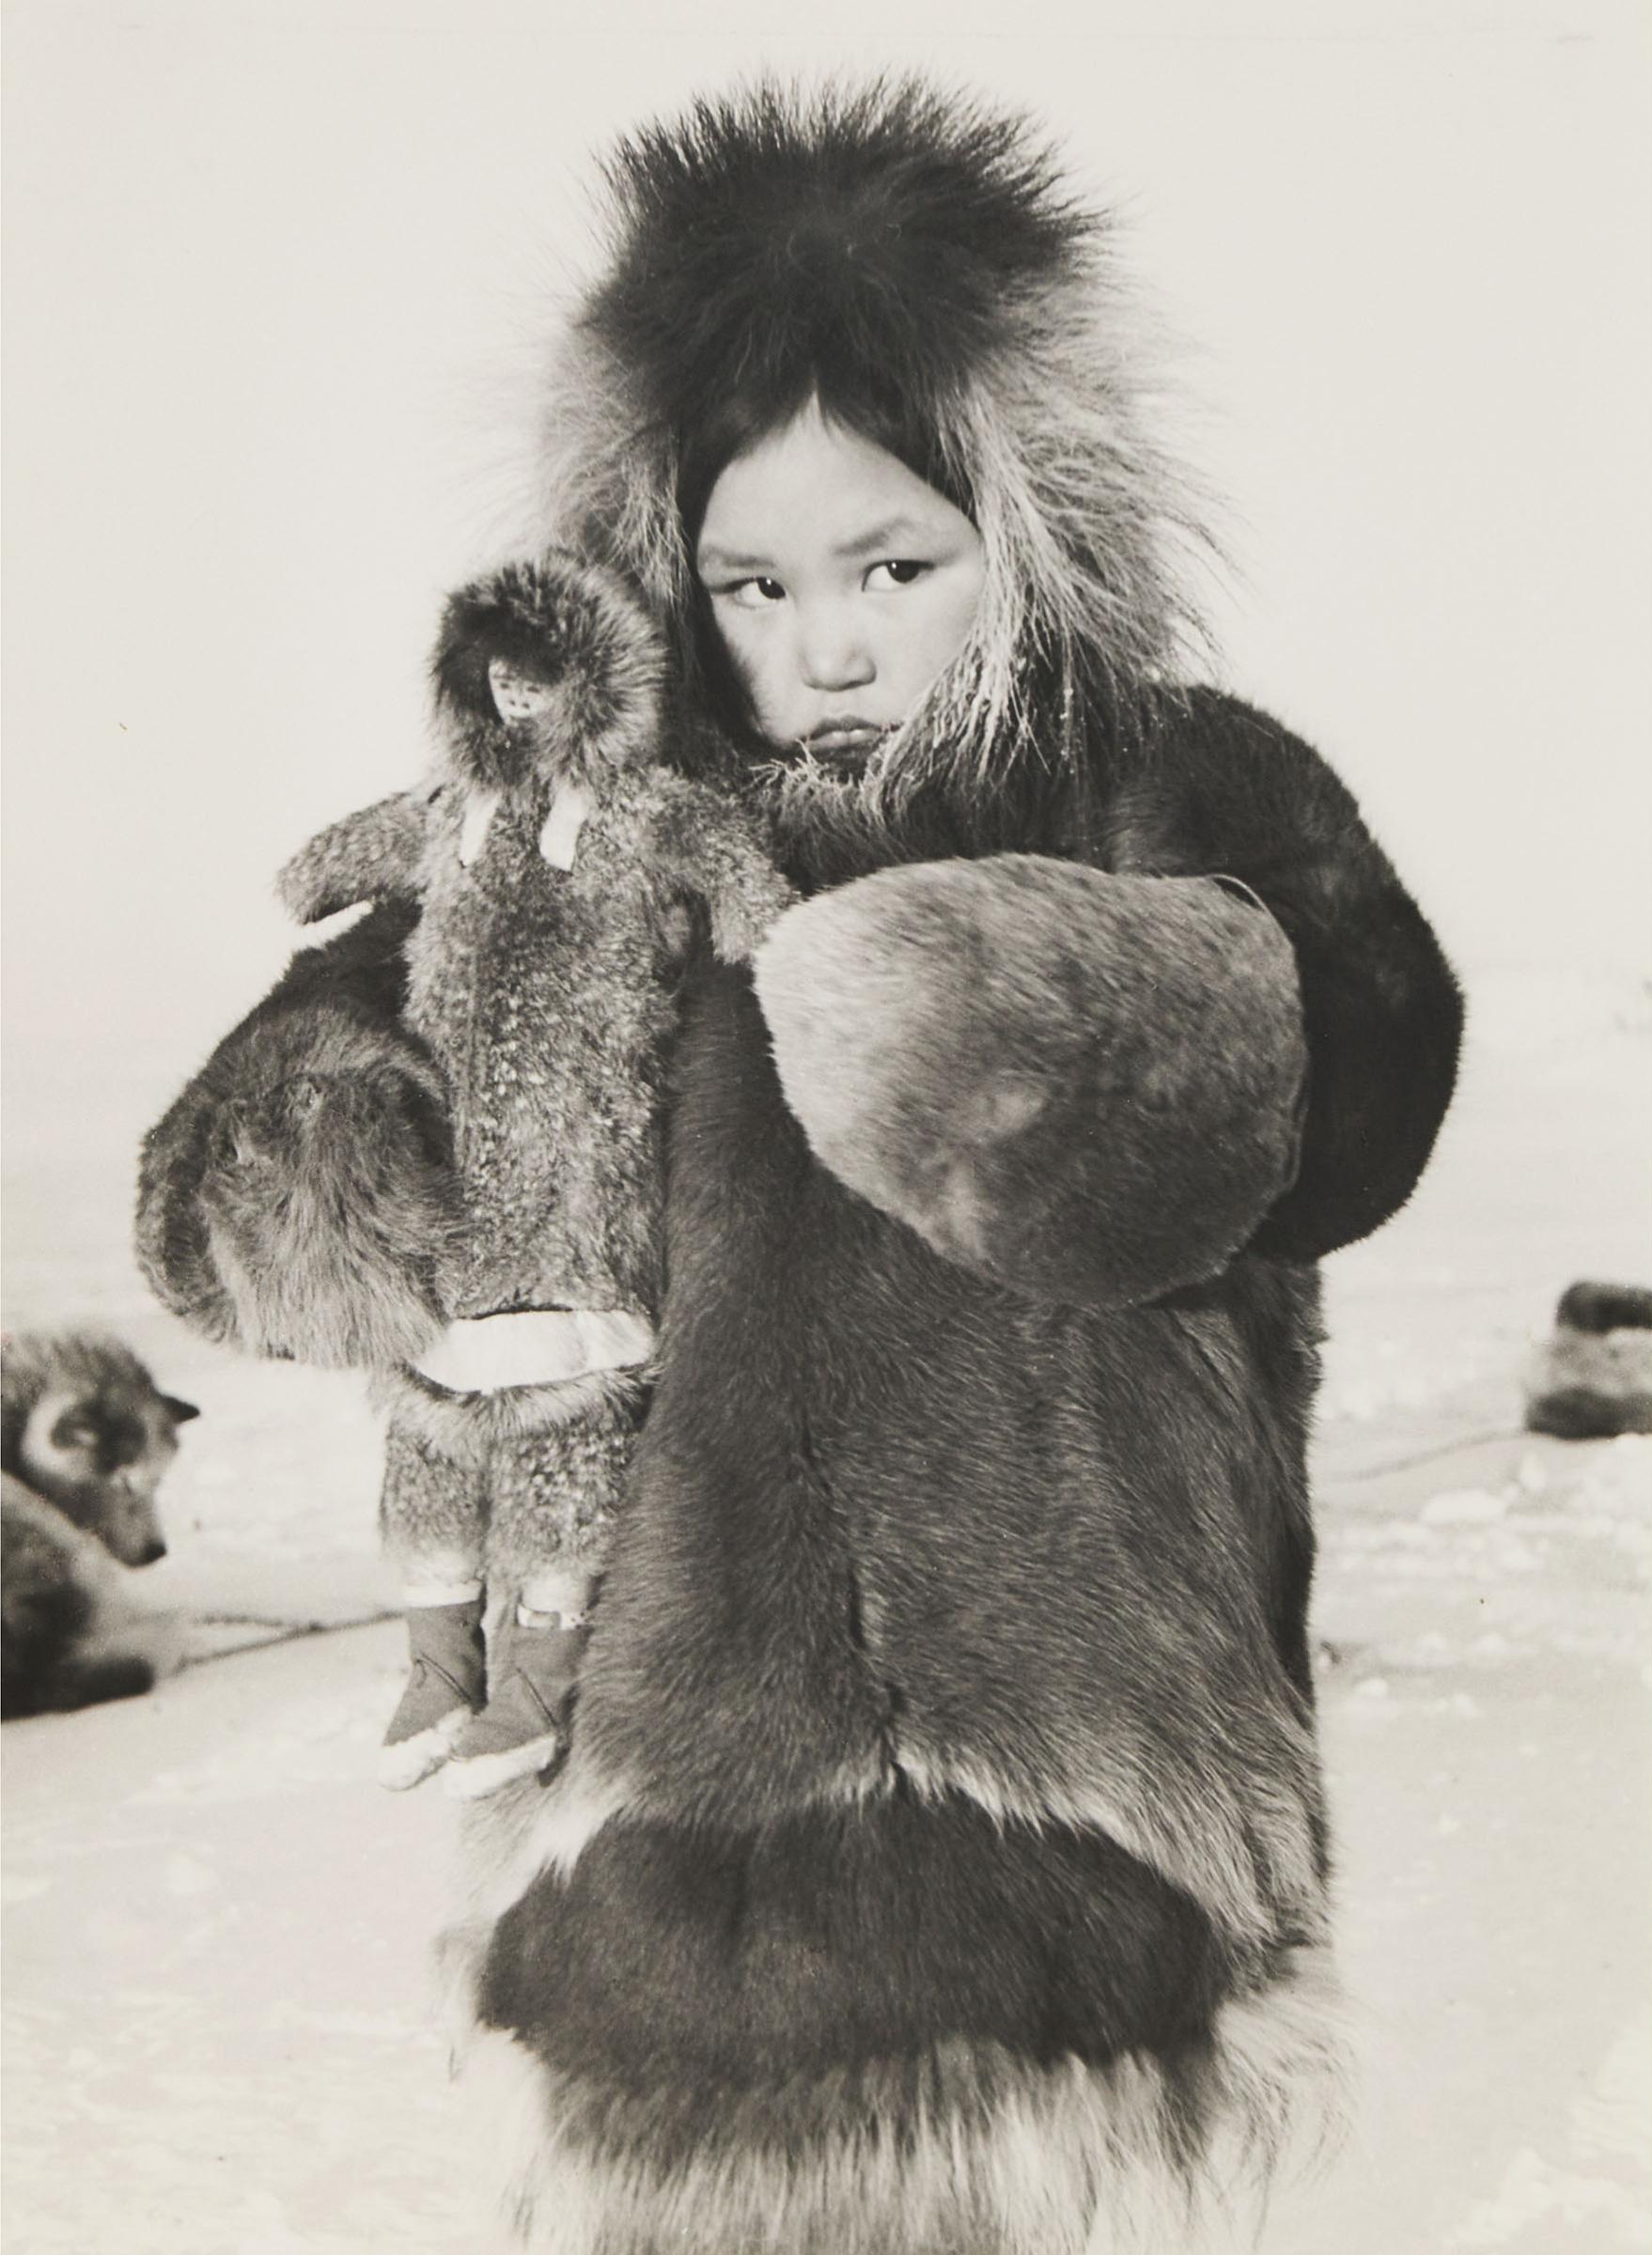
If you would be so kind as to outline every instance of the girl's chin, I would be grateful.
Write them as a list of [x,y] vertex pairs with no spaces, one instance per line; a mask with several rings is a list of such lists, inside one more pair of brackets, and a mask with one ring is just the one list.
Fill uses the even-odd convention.
[[867,774],[870,753],[854,760],[819,757],[809,745],[794,743],[771,748],[755,760],[751,771],[753,784],[785,831],[847,820],[861,828],[868,807]]
[[765,746],[758,756],[758,764],[769,772],[782,774],[789,780],[808,779],[823,785],[857,788],[872,769],[881,766],[881,757],[894,737],[894,730],[869,731],[851,739],[797,740]]

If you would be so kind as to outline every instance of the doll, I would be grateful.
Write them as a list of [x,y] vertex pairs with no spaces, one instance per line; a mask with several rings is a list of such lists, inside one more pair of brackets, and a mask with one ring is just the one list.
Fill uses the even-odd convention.
[[[283,899],[305,922],[371,895],[415,894],[422,913],[409,943],[405,1022],[424,1042],[444,1090],[454,1182],[451,1220],[430,1249],[428,1335],[414,1350],[382,1364],[377,1388],[391,1410],[381,1521],[407,1610],[412,1666],[380,1760],[383,1783],[406,1788],[446,1763],[449,1787],[468,1798],[551,1765],[560,1752],[591,1604],[647,1392],[662,1281],[661,1078],[679,973],[700,921],[717,956],[741,961],[792,896],[737,803],[662,764],[662,657],[652,628],[616,576],[555,551],[468,585],[448,603],[433,670],[443,744],[426,785],[349,816],[304,846],[281,873]],[[483,1617],[490,1588],[515,1591],[485,1648]]]

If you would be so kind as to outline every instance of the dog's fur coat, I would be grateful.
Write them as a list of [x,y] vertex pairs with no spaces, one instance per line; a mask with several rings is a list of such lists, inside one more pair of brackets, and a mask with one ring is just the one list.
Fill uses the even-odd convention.
[[[678,486],[679,435],[742,386],[771,419],[876,370],[918,399],[940,449],[934,478],[976,506],[988,568],[979,622],[962,656],[851,784],[801,762],[756,772],[803,893],[746,973],[712,969],[692,982],[673,1065],[660,1367],[585,1670],[571,1759],[553,1788],[505,1797],[478,1822],[474,1913],[450,1950],[469,2014],[524,2087],[526,2143],[515,2183],[523,2232],[560,2255],[651,2255],[681,2246],[767,2255],[1021,2255],[1175,2244],[1184,2209],[1237,2156],[1265,2167],[1294,2107],[1327,2089],[1326,1849],[1305,1625],[1313,1548],[1304,1465],[1319,1315],[1314,1260],[1383,1221],[1416,1182],[1451,1093],[1460,1005],[1434,938],[1325,764],[1265,716],[1171,676],[1181,617],[1164,559],[1184,511],[1144,431],[1105,228],[1064,197],[1047,155],[1019,124],[901,86],[802,102],[770,87],[633,139],[614,163],[617,250],[570,331],[552,407],[554,529],[641,583],[667,627],[680,699],[720,693],[694,614]],[[396,987],[405,928],[388,921],[298,962],[149,1139],[142,1224],[162,1292],[210,1328],[224,1303],[197,1252],[215,1112],[252,1080],[271,1019],[302,1028]],[[382,1065],[411,1074],[409,1039],[382,1011]]]
[[128,1570],[153,1563],[166,1553],[155,1507],[156,1490],[177,1450],[177,1428],[199,1414],[194,1405],[160,1391],[142,1361],[118,1341],[96,1330],[8,1333],[0,1355],[0,1712],[6,1718],[74,1708],[143,1692],[181,1655],[175,1625],[134,1604],[127,1592]]

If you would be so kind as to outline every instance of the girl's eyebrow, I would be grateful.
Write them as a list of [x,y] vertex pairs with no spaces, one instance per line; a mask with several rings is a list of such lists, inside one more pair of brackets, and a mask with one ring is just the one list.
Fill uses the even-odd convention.
[[887,552],[899,538],[927,538],[919,523],[908,514],[899,513],[869,529],[849,541],[836,546],[832,552],[840,560],[852,560],[880,552]]
[[736,572],[761,575],[771,569],[768,558],[753,555],[733,553],[708,543],[699,549],[695,561],[699,571]]

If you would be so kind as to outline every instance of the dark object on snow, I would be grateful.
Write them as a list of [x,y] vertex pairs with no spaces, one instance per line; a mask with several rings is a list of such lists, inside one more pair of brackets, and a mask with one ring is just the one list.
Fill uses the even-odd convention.
[[1640,1287],[1579,1281],[1564,1293],[1556,1310],[1556,1323],[1574,1330],[1601,1335],[1619,1329],[1652,1330],[1652,1290]]
[[165,1625],[135,1615],[123,1597],[124,1567],[142,1567],[166,1555],[153,1502],[158,1485],[177,1449],[176,1428],[199,1414],[193,1405],[161,1392],[142,1361],[119,1342],[94,1330],[8,1335],[0,1382],[0,1460],[5,1481],[0,1512],[0,1561],[4,1580],[0,1654],[0,1715],[6,1718],[86,1705],[148,1690],[166,1663],[173,1636]]
[[1555,1331],[1539,1355],[1527,1383],[1527,1428],[1574,1440],[1652,1431],[1652,1289],[1583,1281],[1569,1286],[1557,1305]]

